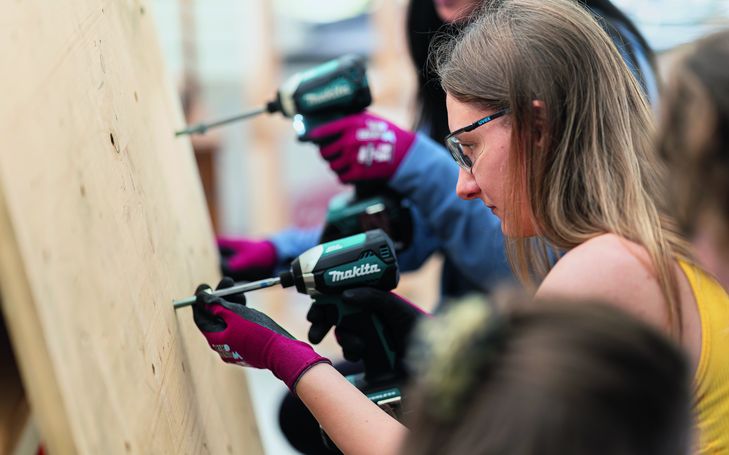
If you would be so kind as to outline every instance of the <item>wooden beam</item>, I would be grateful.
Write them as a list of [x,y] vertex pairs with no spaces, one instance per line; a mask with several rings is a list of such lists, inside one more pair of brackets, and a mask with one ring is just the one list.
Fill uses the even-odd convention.
[[5,95],[0,110],[0,283],[2,308],[35,420],[50,453],[262,453],[243,370],[221,363],[194,326],[189,308],[175,314],[171,299],[191,294],[196,283],[218,281],[218,258],[189,139],[173,137],[173,131],[184,125],[178,101],[166,78],[147,3],[136,1],[67,0],[63,2],[28,0],[7,4],[0,19],[0,53],[11,65],[0,76]]

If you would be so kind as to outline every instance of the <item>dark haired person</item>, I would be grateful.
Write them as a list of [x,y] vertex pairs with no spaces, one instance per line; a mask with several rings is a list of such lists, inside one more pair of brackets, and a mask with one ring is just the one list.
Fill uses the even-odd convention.
[[441,317],[426,322],[414,344],[414,354],[419,353],[413,388],[410,392],[409,434],[402,450],[403,455],[469,454],[556,455],[584,454],[599,455],[688,455],[691,447],[691,382],[688,362],[682,352],[666,337],[644,323],[610,306],[588,302],[559,302],[541,301],[528,304],[518,299],[510,298],[502,303],[510,309],[500,313],[479,301],[465,301],[448,309]]

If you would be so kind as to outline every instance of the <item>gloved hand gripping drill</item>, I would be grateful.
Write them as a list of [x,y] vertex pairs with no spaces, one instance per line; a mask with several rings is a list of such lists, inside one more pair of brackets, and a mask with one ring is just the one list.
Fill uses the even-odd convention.
[[[400,377],[392,342],[377,315],[363,307],[345,304],[340,295],[348,289],[365,286],[385,291],[393,289],[399,281],[399,272],[392,242],[382,230],[374,230],[314,247],[294,260],[290,269],[276,278],[230,287],[228,282],[223,288],[211,293],[207,287],[199,287],[196,296],[175,302],[175,308],[196,304],[196,322],[210,344],[226,362],[249,364],[254,367],[270,369],[293,390],[298,379],[310,366],[326,360],[317,355],[309,346],[296,340],[262,313],[246,307],[237,308],[245,303],[240,293],[280,284],[284,287],[295,286],[298,291],[313,296],[313,307],[334,318],[336,324],[354,328],[368,348],[361,353],[365,368],[365,381],[367,386],[390,385]],[[227,300],[221,299],[225,295],[236,295]]]
[[[259,109],[208,124],[200,124],[178,131],[176,135],[205,133],[208,129],[266,113],[281,112],[286,118],[293,118],[295,130],[300,141],[312,141],[323,147],[330,146],[338,147],[344,138],[340,137],[341,127],[349,124],[340,122],[347,118],[377,118],[362,111],[371,104],[372,98],[366,73],[365,58],[354,55],[346,55],[292,76],[281,86],[274,99]],[[391,170],[387,162],[399,163],[407,141],[412,142],[412,136],[402,135],[392,154],[394,135],[380,122],[367,122],[361,125],[374,127],[364,150],[361,158],[367,161],[368,172],[354,174],[367,179],[352,180],[355,186],[354,194],[340,194],[331,201],[325,225],[320,239],[321,243],[377,228],[384,229],[393,239],[398,250],[405,248],[411,243],[412,223],[409,208],[404,206],[400,196],[385,186],[387,175]],[[268,240],[220,238],[223,274],[238,279],[260,279],[272,272],[277,262],[286,259]],[[334,155],[323,156],[334,165],[341,165],[343,160],[336,160]],[[316,128],[318,136],[311,134]]]

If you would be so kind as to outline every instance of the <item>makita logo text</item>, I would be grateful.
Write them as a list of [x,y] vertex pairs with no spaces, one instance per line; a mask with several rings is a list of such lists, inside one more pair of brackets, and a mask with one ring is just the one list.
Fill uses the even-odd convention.
[[314,92],[305,94],[302,99],[309,105],[316,105],[344,97],[350,95],[352,92],[350,87],[344,84],[340,84],[334,86],[328,90],[318,93]]
[[330,279],[331,277],[332,282],[338,282],[344,280],[368,275],[376,273],[381,272],[381,270],[378,264],[371,264],[367,263],[360,266],[356,266],[349,270],[343,271],[329,271]]

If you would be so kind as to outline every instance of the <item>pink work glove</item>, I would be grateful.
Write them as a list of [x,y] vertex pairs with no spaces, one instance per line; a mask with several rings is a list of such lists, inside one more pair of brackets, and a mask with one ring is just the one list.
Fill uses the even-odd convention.
[[320,145],[320,154],[327,161],[342,183],[349,183],[376,180],[389,180],[395,173],[414,141],[415,135],[398,127],[390,122],[367,112],[363,112],[337,120],[314,129],[310,134],[311,139]]
[[[244,294],[227,296],[225,300],[207,293],[210,287],[204,284],[199,286],[196,291],[197,300],[193,307],[194,321],[211,346],[225,362],[262,369],[268,369],[294,392],[297,383],[302,374],[314,365],[322,362],[331,363],[329,360],[317,354],[309,344],[297,340],[264,313],[247,307]],[[218,284],[218,289],[227,288],[234,284],[233,280],[226,277]]]
[[274,244],[267,240],[252,240],[241,237],[218,237],[217,241],[221,257],[222,275],[231,277],[237,281],[253,281],[270,277],[273,273],[277,260],[277,253]]

